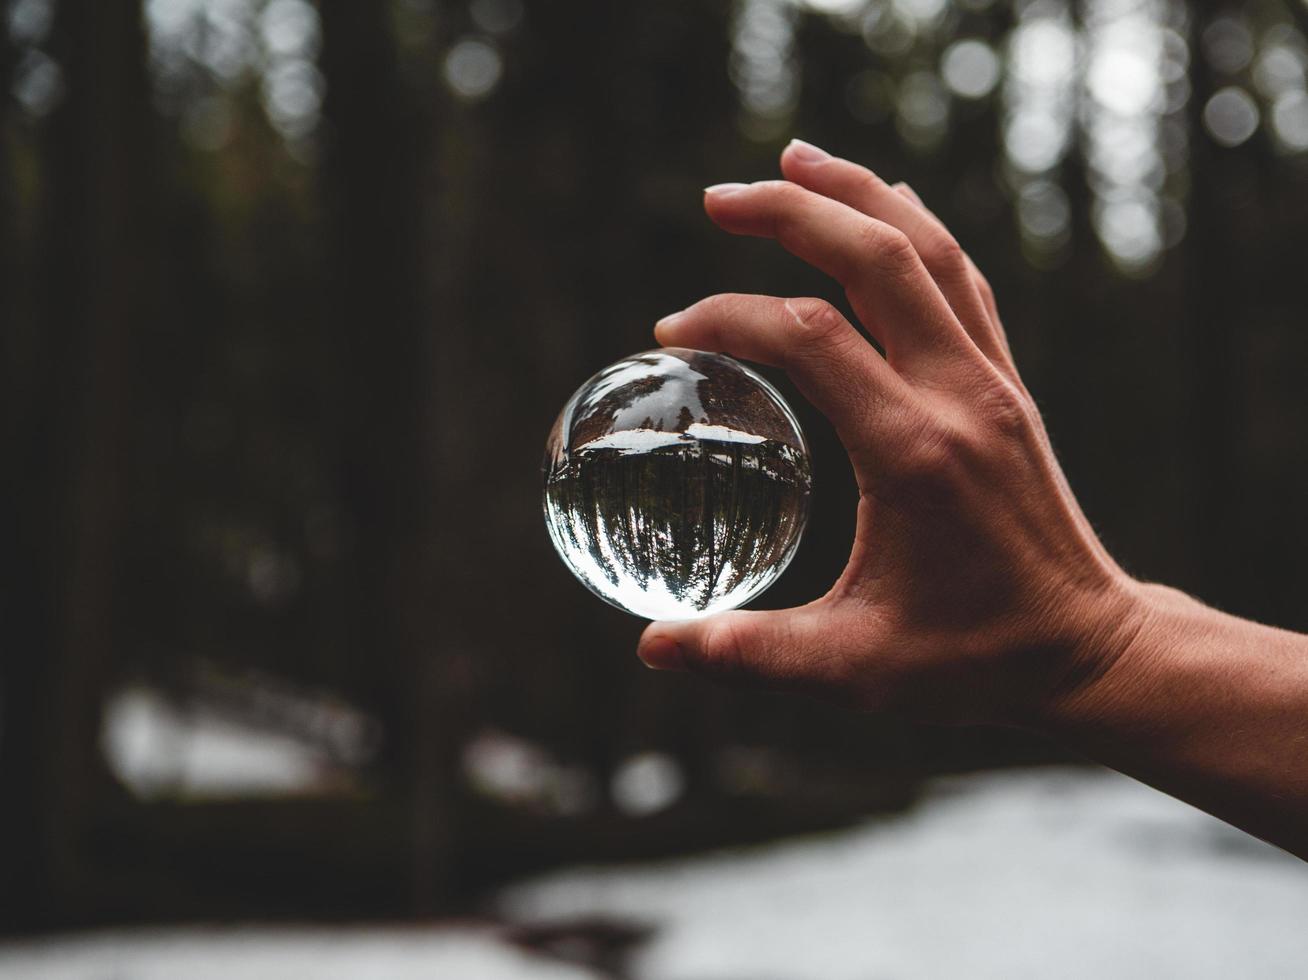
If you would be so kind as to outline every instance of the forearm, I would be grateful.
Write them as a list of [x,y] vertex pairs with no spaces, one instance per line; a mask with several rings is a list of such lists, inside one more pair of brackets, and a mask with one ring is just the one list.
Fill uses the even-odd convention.
[[1152,584],[1137,587],[1139,618],[1122,626],[1123,644],[1100,675],[1055,702],[1037,726],[1043,731],[1106,764],[1164,790],[1308,860],[1308,637],[1244,620],[1214,610],[1177,591]]

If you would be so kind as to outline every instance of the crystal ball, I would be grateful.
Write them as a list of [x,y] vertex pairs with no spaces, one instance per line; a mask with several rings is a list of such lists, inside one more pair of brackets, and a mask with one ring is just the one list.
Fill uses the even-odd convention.
[[812,483],[809,449],[796,417],[774,386],[727,355],[665,347],[624,358],[588,379],[564,406],[548,438],[543,468],[545,519],[552,541],[564,562],[588,589],[617,607],[644,618],[672,620],[698,618],[742,605],[762,593],[779,577],[795,553],[806,522]]

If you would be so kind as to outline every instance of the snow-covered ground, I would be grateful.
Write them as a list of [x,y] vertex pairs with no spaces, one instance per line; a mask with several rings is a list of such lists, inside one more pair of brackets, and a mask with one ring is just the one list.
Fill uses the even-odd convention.
[[1179,802],[1119,775],[1103,771],[1046,769],[982,775],[940,782],[929,800],[903,817],[870,823],[856,830],[751,851],[687,860],[648,869],[571,870],[511,890],[502,897],[503,911],[516,921],[596,914],[648,922],[659,930],[635,959],[635,974],[643,980],[853,980],[931,978],[1203,978],[1308,976],[1308,866]]
[[[1276,978],[1308,975],[1308,866],[1122,776],[1093,770],[1044,769],[941,780],[924,803],[901,817],[878,820],[848,831],[656,865],[567,870],[508,889],[500,898],[500,911],[508,922],[536,924],[607,920],[649,925],[656,931],[631,957],[631,974],[639,980],[860,980],[879,978],[1157,978]],[[522,954],[485,926],[345,929],[199,928],[101,933],[0,945],[0,977],[40,980],[161,980],[167,978],[446,978],[453,980],[572,980],[597,974]]]
[[464,928],[223,928],[113,931],[0,948],[0,976],[8,980],[314,980],[597,980],[594,972],[541,960],[507,946],[484,929]]

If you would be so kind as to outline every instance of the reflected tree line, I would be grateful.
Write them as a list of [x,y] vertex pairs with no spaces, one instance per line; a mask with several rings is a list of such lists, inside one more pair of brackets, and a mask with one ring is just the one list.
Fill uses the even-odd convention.
[[[546,484],[546,493],[562,544],[593,586],[606,596],[622,602],[621,595],[634,589],[670,597],[694,610],[706,610],[739,589],[742,600],[786,560],[803,525],[810,490],[807,462],[791,447],[768,440],[756,445],[690,439],[637,453],[615,447],[583,447],[572,454],[564,470]],[[661,618],[673,618],[676,612],[669,610]]]
[[[1289,0],[1219,7],[1168,0],[897,0],[605,2],[261,0],[7,0],[0,49],[0,323],[10,536],[3,553],[0,755],[3,926],[18,929],[155,917],[236,914],[413,914],[457,906],[497,879],[565,861],[642,857],[824,825],[908,801],[926,772],[1049,757],[1056,750],[1006,736],[933,731],[649,674],[631,656],[640,623],[595,601],[558,564],[541,523],[538,460],[550,421],[570,391],[602,365],[648,346],[655,319],[718,290],[833,296],[830,285],[765,242],[726,239],[702,218],[699,189],[714,181],[771,177],[783,142],[795,134],[909,183],[947,221],[994,284],[1018,361],[1091,520],[1133,573],[1172,582],[1236,612],[1303,629],[1308,537],[1303,266],[1308,238],[1305,8]],[[266,678],[314,697],[340,698],[376,722],[379,738],[345,783],[285,799],[138,798],[102,752],[105,704],[126,685],[148,686],[188,712],[217,704],[233,720],[307,738],[298,715],[267,711]],[[831,429],[781,382],[813,443],[815,492],[805,545],[767,604],[802,602],[826,590],[848,555],[856,492]],[[469,772],[469,744],[503,732],[561,758],[588,788],[565,809],[493,796]],[[626,759],[654,750],[676,761],[685,791],[658,814],[632,818],[607,791]]]

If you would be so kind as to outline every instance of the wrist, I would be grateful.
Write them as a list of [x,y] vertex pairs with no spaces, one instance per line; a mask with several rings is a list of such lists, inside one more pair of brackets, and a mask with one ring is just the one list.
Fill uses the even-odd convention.
[[1139,696],[1139,690],[1156,671],[1160,649],[1159,633],[1164,630],[1167,610],[1181,603],[1194,603],[1189,597],[1168,587],[1136,581],[1123,574],[1114,584],[1084,604],[1075,630],[1064,648],[1062,665],[1025,726],[1049,736],[1061,736],[1115,715],[1122,701]]

